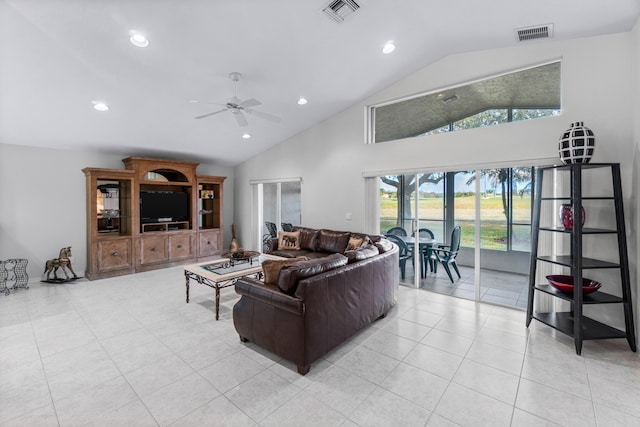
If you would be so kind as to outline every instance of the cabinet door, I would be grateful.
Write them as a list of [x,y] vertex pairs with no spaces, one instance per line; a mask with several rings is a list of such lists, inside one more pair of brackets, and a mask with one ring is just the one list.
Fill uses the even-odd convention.
[[102,272],[121,269],[125,268],[129,268],[133,266],[132,248],[132,239],[118,239],[116,240],[102,240],[97,242],[97,266],[98,272]]
[[168,236],[164,235],[157,235],[152,236],[141,236],[139,241],[140,243],[140,264],[146,264],[168,260]]
[[198,253],[198,257],[205,257],[215,255],[220,252],[220,248],[221,244],[220,239],[220,229],[212,229],[214,230],[201,231],[198,233],[199,239]]
[[194,245],[195,239],[195,234],[179,234],[169,236],[169,259],[176,259],[193,257],[195,254],[195,249]]

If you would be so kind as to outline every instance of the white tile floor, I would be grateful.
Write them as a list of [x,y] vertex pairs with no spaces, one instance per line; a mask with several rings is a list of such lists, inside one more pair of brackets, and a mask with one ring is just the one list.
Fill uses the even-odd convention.
[[[489,303],[526,310],[528,295],[528,274],[518,274],[486,269],[481,269],[480,284],[480,300]],[[459,266],[461,278],[457,277],[456,272],[451,270],[455,282],[451,282],[443,268],[439,267],[436,273],[428,272],[426,278],[420,280],[420,288],[426,290],[440,294],[475,300],[475,280],[473,267]],[[414,271],[412,265],[408,262],[406,266],[404,284],[412,287],[414,282]]]
[[624,341],[586,341],[582,357],[575,355],[573,341],[536,322],[527,331],[523,312],[400,286],[398,304],[386,319],[380,320],[312,365],[310,373],[303,377],[297,374],[293,365],[237,339],[230,314],[237,297],[232,287],[222,291],[221,321],[214,321],[212,289],[195,284],[192,288],[191,304],[185,304],[183,270],[179,267],[117,278],[55,285],[32,283],[31,288],[0,297],[0,426],[197,426],[201,425],[246,426],[413,426],[640,426],[640,360]]

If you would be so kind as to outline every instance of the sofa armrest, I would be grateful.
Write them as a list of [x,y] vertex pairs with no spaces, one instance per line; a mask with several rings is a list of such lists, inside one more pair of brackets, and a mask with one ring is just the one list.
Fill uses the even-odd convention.
[[290,313],[302,316],[305,308],[303,300],[282,293],[279,289],[266,286],[261,282],[255,279],[249,278],[241,278],[236,282],[235,287],[236,293],[249,298],[275,307],[286,311]]

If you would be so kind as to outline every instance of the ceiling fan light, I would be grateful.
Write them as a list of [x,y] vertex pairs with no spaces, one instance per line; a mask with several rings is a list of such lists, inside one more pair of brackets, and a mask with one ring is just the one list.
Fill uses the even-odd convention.
[[396,48],[395,44],[393,40],[388,40],[384,45],[382,51],[384,54],[388,54],[392,53],[395,49]]
[[247,133],[244,133],[242,136],[243,139],[250,139],[251,137],[251,135]]
[[304,105],[308,103],[307,99],[303,97],[299,97],[298,101],[297,102],[298,105]]
[[131,31],[130,41],[134,46],[143,48],[149,46],[149,41],[146,37],[146,36],[136,31]]

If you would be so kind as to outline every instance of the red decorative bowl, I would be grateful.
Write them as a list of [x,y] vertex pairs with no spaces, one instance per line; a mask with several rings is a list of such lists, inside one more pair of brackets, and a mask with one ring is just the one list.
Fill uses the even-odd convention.
[[[552,286],[562,292],[569,293],[573,293],[574,289],[574,280],[573,276],[567,275],[547,275],[546,278]],[[601,287],[601,283],[587,278],[582,279],[583,287],[582,285],[583,294],[591,293],[597,291]]]

